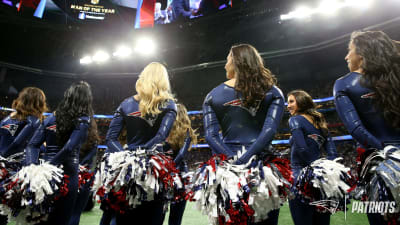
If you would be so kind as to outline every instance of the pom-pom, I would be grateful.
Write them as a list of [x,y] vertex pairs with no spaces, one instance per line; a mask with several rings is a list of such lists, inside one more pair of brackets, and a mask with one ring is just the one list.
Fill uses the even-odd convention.
[[188,194],[189,201],[197,201],[196,207],[204,214],[208,215],[210,223],[215,224],[247,224],[251,222],[258,222],[266,219],[270,211],[276,209],[280,208],[287,199],[291,185],[285,176],[290,177],[291,173],[287,160],[279,159],[275,159],[263,161],[254,156],[244,165],[234,165],[231,161],[227,161],[225,155],[215,155],[210,159],[201,165],[196,171],[192,181],[193,185],[192,189]]
[[4,158],[0,156],[0,183],[4,181],[6,179],[13,175],[18,171],[19,171],[21,167],[21,163],[17,160],[13,159],[15,158],[13,157]]
[[2,203],[0,207],[1,214],[8,215],[9,219],[14,220],[18,223],[29,224],[34,224],[42,221],[46,221],[48,215],[51,211],[51,207],[58,198],[66,195],[68,191],[67,184],[67,176],[63,175],[63,170],[53,165],[47,163],[43,163],[39,165],[34,165],[34,164],[24,167],[14,175],[8,179],[3,184],[3,189],[1,193]]
[[332,214],[338,210],[344,210],[346,206],[349,202],[344,201],[349,198],[349,192],[355,184],[355,180],[350,174],[350,169],[338,162],[342,158],[337,158],[334,160],[320,159],[315,161],[310,165],[302,169],[294,185],[293,189],[296,196],[298,198],[304,202],[317,206],[317,211],[324,212],[330,211]]
[[77,190],[80,192],[82,188],[87,187],[87,185],[91,186],[94,176],[94,172],[90,172],[92,171],[88,168],[84,166],[80,165],[79,167],[79,171],[78,175],[79,179],[78,186],[79,189]]
[[357,188],[355,190],[355,198],[363,200],[374,201],[395,201],[397,210],[400,208],[400,148],[392,146],[387,146],[381,151],[366,151],[367,157],[364,157],[363,163],[359,171],[360,171],[359,179]]
[[147,151],[138,148],[136,151],[125,151],[113,153],[107,153],[104,157],[99,169],[96,174],[93,189],[97,195],[98,200],[102,202],[102,208],[110,208],[120,213],[124,212],[130,208],[134,208],[141,204],[142,201],[151,201],[157,198],[164,198],[171,201],[174,197],[174,189],[179,189],[183,188],[183,183],[179,175],[179,170],[176,169],[172,158],[154,150]]

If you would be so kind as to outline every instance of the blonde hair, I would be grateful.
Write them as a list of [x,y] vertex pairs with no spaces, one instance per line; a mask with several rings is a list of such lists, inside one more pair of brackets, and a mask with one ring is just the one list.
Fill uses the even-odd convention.
[[197,139],[198,133],[197,135],[196,130],[193,130],[191,126],[191,122],[187,112],[187,110],[185,106],[181,104],[177,104],[177,116],[170,133],[167,140],[173,150],[178,150],[183,147],[184,139],[185,141],[187,131],[189,130],[189,134],[191,138],[191,144],[197,144]]
[[168,74],[166,68],[161,64],[156,62],[152,62],[144,68],[139,77],[136,83],[136,90],[138,94],[140,100],[139,105],[139,109],[143,117],[147,115],[147,114],[154,115],[161,113],[159,108],[169,100],[175,100],[171,92],[170,84]]

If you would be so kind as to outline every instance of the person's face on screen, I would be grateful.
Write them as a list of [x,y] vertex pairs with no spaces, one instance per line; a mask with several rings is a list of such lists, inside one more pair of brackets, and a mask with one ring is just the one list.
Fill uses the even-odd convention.
[[350,72],[360,72],[362,63],[362,57],[356,53],[356,49],[354,44],[351,42],[348,48],[348,53],[345,58],[345,59],[347,62]]
[[230,52],[227,57],[227,61],[225,66],[226,74],[227,79],[233,79],[235,76],[235,74],[233,62],[232,57]]

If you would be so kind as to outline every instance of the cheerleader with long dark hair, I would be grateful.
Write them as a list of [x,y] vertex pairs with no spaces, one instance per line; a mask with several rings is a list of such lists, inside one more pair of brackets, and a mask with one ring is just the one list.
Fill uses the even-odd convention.
[[[348,49],[348,53],[345,58],[347,62],[350,73],[336,80],[334,87],[335,104],[339,116],[349,132],[360,145],[359,151],[362,161],[366,161],[368,155],[373,157],[378,156],[383,158],[392,157],[391,151],[382,151],[387,146],[391,145],[400,148],[400,52],[398,47],[395,42],[388,37],[384,32],[378,31],[370,31],[362,32],[358,31],[352,33]],[[363,186],[367,189],[366,197],[370,201],[374,201],[374,195],[369,193],[378,193],[377,189],[380,185],[379,193],[385,193],[380,189],[385,187],[378,176],[374,178],[377,183],[372,183],[367,178]],[[386,224],[384,217],[379,214],[367,213],[370,224]],[[392,193],[398,205],[400,202],[398,198],[399,193]],[[390,198],[386,200],[394,200],[389,197],[380,194],[379,199]],[[366,177],[370,176],[374,177],[378,173],[372,173],[368,172]],[[364,176],[361,173],[361,181]],[[379,167],[376,170],[384,169]],[[379,165],[384,167],[384,163]],[[399,185],[395,182],[394,186]]]
[[89,198],[92,197],[91,192],[91,187],[94,180],[94,175],[93,177],[96,162],[97,150],[97,146],[100,141],[96,122],[93,118],[90,122],[90,128],[88,132],[87,140],[82,146],[80,150],[79,156],[80,168],[79,192],[73,209],[73,213],[71,217],[69,225],[79,225],[81,215],[84,210],[89,202],[94,200]]
[[[245,147],[247,151],[236,160],[235,164],[246,164],[252,156],[270,153],[271,142],[277,130],[283,114],[284,104],[284,97],[281,91],[276,85],[276,79],[269,69],[264,66],[263,60],[256,49],[252,46],[247,44],[240,44],[232,47],[227,57],[227,62],[225,66],[227,81],[213,89],[207,96],[204,101],[203,106],[205,137],[213,153],[224,154],[229,157],[235,156],[238,151]],[[278,220],[279,208],[270,212],[267,220],[261,224],[277,224]],[[219,134],[220,129],[222,132],[222,140]]]
[[[43,113],[47,111],[46,99],[45,95],[41,89],[34,87],[25,87],[19,94],[18,98],[13,101],[12,107],[15,111],[1,121],[0,126],[0,155],[5,158],[15,155],[16,159],[20,159],[24,156],[18,156],[17,153],[23,153],[24,149],[28,143],[36,129],[37,129],[44,118]],[[0,224],[7,224],[7,216],[0,216]],[[6,177],[2,177],[3,180]]]
[[[316,110],[316,106],[311,97],[308,93],[302,90],[295,90],[288,93],[288,110],[291,115],[289,120],[289,124],[292,135],[290,140],[291,148],[291,165],[295,184],[302,169],[321,157],[322,149],[326,150],[328,159],[333,159],[337,157],[336,149],[331,137],[330,136],[324,116]],[[290,209],[294,224],[299,225],[303,224],[305,225],[312,224],[329,225],[330,221],[330,213],[327,212],[323,213],[318,212],[315,206],[311,205],[300,200],[301,196],[295,196],[294,200],[289,200]]]
[[92,95],[90,87],[88,83],[82,81],[72,85],[65,91],[64,96],[53,115],[47,117],[35,133],[28,145],[26,149],[26,165],[34,164],[38,164],[39,150],[41,145],[46,141],[46,150],[44,156],[44,160],[56,165],[62,165],[62,169],[64,170],[64,174],[68,176],[68,185],[67,183],[68,192],[66,196],[62,197],[55,202],[47,221],[43,224],[68,224],[73,211],[77,195],[78,188],[79,153],[81,145],[87,141],[88,130],[93,128],[89,126],[93,116],[92,101]]

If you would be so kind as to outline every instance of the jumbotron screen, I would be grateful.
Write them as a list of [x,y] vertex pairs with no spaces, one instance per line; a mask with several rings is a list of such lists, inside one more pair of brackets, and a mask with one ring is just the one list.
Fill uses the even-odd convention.
[[122,19],[124,23],[132,24],[135,28],[152,27],[156,24],[165,24],[177,22],[183,22],[200,17],[209,15],[239,5],[248,0],[0,0],[3,4],[8,5],[18,11],[19,14],[29,15],[46,20],[66,23],[81,23],[118,22]]
[[94,23],[116,21],[120,21],[122,20],[134,26],[136,20],[137,12],[138,0],[0,0],[3,4],[8,5],[16,10],[20,14],[25,16],[29,15],[46,20],[58,22],[77,23]]
[[176,22],[183,22],[192,19],[213,14],[222,10],[228,9],[241,3],[247,0],[156,0],[154,11],[154,24],[164,24]]

